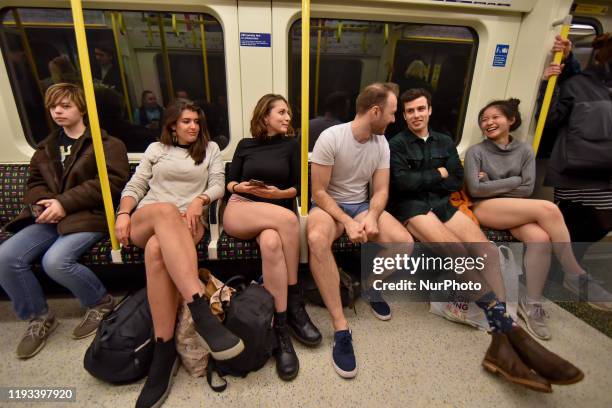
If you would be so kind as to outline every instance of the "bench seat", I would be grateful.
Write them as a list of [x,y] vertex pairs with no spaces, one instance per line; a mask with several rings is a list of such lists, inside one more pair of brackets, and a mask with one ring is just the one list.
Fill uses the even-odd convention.
[[[206,237],[197,245],[198,261],[213,260],[255,260],[260,259],[259,246],[255,240],[241,240],[227,235],[217,223],[219,216],[216,212],[216,202],[211,207],[211,228],[207,230]],[[0,164],[0,226],[4,225],[18,215],[23,207],[22,201],[29,172],[27,164]],[[112,265],[110,239],[106,237],[96,244],[81,258],[81,262],[86,265]],[[360,245],[351,242],[345,233],[333,243],[332,249],[334,253],[339,254],[359,253]],[[144,251],[132,245],[126,248],[122,248],[122,259],[125,264],[131,265],[144,263]],[[509,242],[516,241],[508,231],[501,231],[483,228],[488,239],[495,242]],[[216,241],[216,255],[209,257],[209,245],[212,241]],[[10,233],[2,231],[0,235],[0,244],[10,237]],[[130,169],[133,174],[137,165],[136,163],[130,163]]]

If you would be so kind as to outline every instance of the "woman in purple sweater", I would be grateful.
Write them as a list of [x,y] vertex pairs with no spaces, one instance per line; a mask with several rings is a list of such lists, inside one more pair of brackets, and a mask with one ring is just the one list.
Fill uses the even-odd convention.
[[517,240],[527,243],[524,261],[527,284],[527,295],[520,297],[518,313],[525,321],[531,333],[542,340],[550,339],[551,335],[545,320],[546,315],[541,303],[541,297],[551,263],[551,248],[557,257],[566,275],[565,281],[578,281],[579,276],[586,273],[577,261],[572,251],[570,236],[561,213],[554,203],[544,200],[527,198],[533,193],[535,181],[535,160],[533,150],[526,144],[514,139],[509,133],[520,127],[521,121],[518,99],[492,101],[479,112],[479,125],[485,138],[482,142],[469,148],[465,157],[465,179],[469,193],[474,199],[474,214],[480,223],[484,226],[496,229],[508,229]]

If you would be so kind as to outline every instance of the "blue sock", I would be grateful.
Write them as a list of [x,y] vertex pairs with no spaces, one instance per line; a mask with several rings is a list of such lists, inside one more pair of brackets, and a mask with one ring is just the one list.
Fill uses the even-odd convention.
[[506,303],[498,300],[491,291],[475,302],[484,312],[492,332],[500,332],[505,333],[510,331],[517,325],[512,318],[507,312],[506,307]]

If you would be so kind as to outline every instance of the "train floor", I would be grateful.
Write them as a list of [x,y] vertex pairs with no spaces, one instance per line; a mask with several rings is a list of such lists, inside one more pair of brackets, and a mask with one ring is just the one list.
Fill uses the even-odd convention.
[[[573,386],[553,386],[553,394],[541,394],[509,383],[485,371],[480,365],[489,343],[489,335],[485,332],[447,321],[428,312],[427,304],[390,299],[394,317],[386,322],[376,319],[362,300],[357,301],[356,312],[345,308],[353,333],[359,368],[357,378],[345,381],[334,372],[331,362],[332,329],[325,309],[309,305],[309,312],[325,337],[320,347],[311,349],[295,343],[300,362],[300,373],[293,382],[283,382],[277,377],[273,359],[261,370],[242,378],[229,377],[229,385],[224,393],[214,393],[203,378],[191,378],[183,368],[179,370],[165,407],[231,406],[250,407],[317,407],[326,406],[405,407],[434,406],[473,407],[488,406],[497,408],[522,406],[553,407],[612,407],[612,340],[555,304],[547,303],[553,337],[546,346],[578,365],[586,373],[583,381]],[[45,348],[33,358],[23,361],[15,357],[15,347],[26,325],[16,320],[8,301],[0,301],[0,386],[75,387],[77,403],[53,404],[49,406],[110,407],[129,407],[134,405],[144,380],[130,385],[112,386],[95,379],[83,369],[83,355],[92,339],[72,340],[69,335],[83,313],[75,299],[50,299],[50,304],[60,319],[60,325],[50,337]],[[49,404],[1,402],[4,407],[44,406]]]

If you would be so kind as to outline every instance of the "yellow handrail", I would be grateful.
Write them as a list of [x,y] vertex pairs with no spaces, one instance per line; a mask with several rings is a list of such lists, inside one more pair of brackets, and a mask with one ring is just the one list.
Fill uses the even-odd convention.
[[114,42],[115,42],[115,47],[117,51],[117,59],[123,91],[124,100],[125,104],[128,114],[129,121],[132,122],[133,120],[132,113],[132,109],[129,97],[127,84],[124,64],[120,47],[119,37],[120,31],[120,13],[112,11],[111,14],[111,18]]
[[321,37],[322,33],[321,31],[321,27],[324,26],[325,22],[320,20],[318,29],[317,34],[316,62],[315,69],[315,87],[314,92],[315,90],[314,101],[314,115],[317,116],[319,111],[318,106],[319,93],[320,75],[320,65],[321,43]]
[[210,83],[209,78],[209,71],[208,66],[206,45],[205,22],[203,16],[199,15],[199,23],[201,42],[202,56],[203,60],[204,74],[205,87],[206,97],[206,101],[210,103],[211,101]]
[[171,75],[171,71],[165,35],[164,24],[161,13],[158,13],[158,23],[160,39],[161,44],[164,74],[166,81],[168,96],[168,102],[169,102],[175,99],[173,83]]
[[[37,88],[39,91],[43,100],[44,100],[45,92],[42,87],[42,83],[40,78],[29,41],[22,22],[21,21],[17,7],[12,10],[13,17],[15,21],[15,24],[20,33],[20,36],[25,55],[37,85]],[[49,115],[48,110],[45,114],[45,118],[48,129],[51,130],[53,129],[53,123]]]
[[[548,80],[547,85],[538,120],[532,146],[535,154],[537,155],[538,150],[544,128],[549,111],[550,105],[557,80],[557,75],[552,75]],[[560,35],[563,39],[567,39],[572,21],[572,15],[567,15],[564,20]],[[560,65],[563,55],[563,51],[559,51],[554,54],[553,62]]]
[[93,141],[94,152],[96,161],[105,212],[108,227],[112,246],[112,259],[114,263],[121,263],[121,256],[118,242],[114,233],[115,217],[111,192],[110,189],[103,146],[95,96],[87,42],[86,37],[81,0],[71,0],[71,4],[75,34],[83,84],[87,107],[90,129]]
[[309,129],[309,78],[310,44],[310,0],[302,0],[302,19],[301,78],[301,173],[301,189],[300,212],[302,216],[306,216],[308,208],[308,151]]

